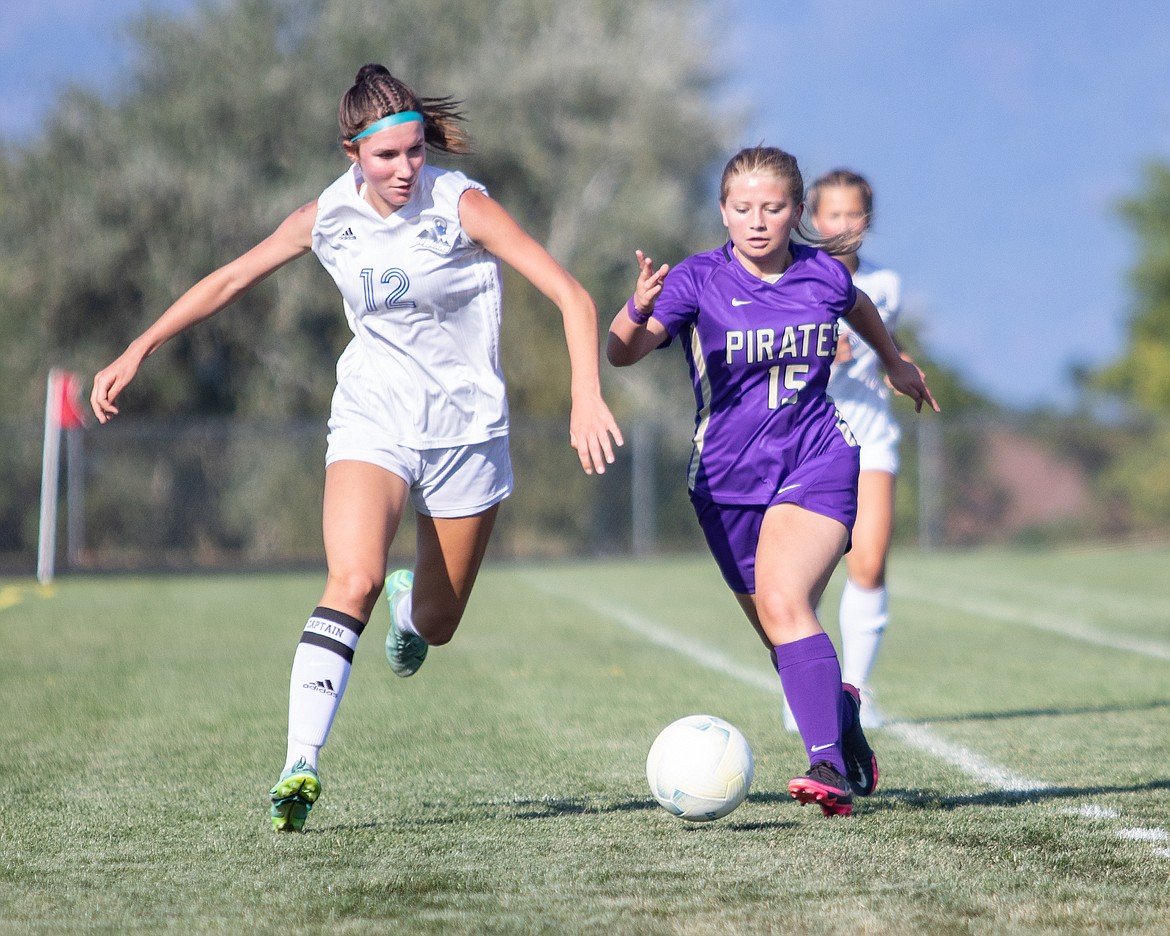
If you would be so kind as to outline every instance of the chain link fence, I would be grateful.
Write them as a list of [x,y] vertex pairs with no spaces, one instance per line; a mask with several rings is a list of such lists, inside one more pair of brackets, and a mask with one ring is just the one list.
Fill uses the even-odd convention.
[[[59,572],[320,567],[323,563],[320,526],[325,427],[319,423],[276,424],[218,421],[178,424],[123,421],[96,429],[67,432],[55,566]],[[927,549],[965,547],[990,543],[1049,544],[1165,536],[1170,527],[1170,427],[1100,424],[1089,420],[986,417],[951,420],[931,414],[905,417],[894,541]],[[566,420],[514,419],[511,444],[517,488],[500,513],[488,558],[515,559],[664,554],[701,551],[705,548],[684,489],[692,426],[689,420],[656,416],[625,425],[626,445],[604,476],[585,476],[568,441]],[[0,427],[0,573],[28,574],[36,568],[42,437],[39,426]],[[392,558],[407,559],[413,554],[413,523],[407,518],[394,545]]]

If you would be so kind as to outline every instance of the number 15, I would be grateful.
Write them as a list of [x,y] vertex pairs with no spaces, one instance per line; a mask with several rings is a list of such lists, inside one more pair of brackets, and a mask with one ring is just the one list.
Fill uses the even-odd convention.
[[[798,394],[809,382],[804,378],[808,373],[810,368],[809,364],[790,364],[785,366],[776,365],[769,369],[768,393],[768,408],[772,411],[780,406],[796,404],[798,398]],[[783,398],[780,397],[781,379],[781,371],[783,371],[783,389],[792,392]]]

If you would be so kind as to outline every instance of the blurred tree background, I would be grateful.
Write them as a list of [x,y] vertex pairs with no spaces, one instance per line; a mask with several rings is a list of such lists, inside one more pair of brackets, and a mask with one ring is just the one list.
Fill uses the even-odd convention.
[[[348,166],[337,140],[336,105],[362,63],[380,61],[423,95],[461,99],[476,151],[471,157],[438,159],[477,179],[586,286],[597,301],[602,332],[633,286],[635,247],[669,263],[723,239],[715,201],[717,174],[748,123],[718,98],[721,76],[710,70],[706,49],[722,10],[709,0],[585,0],[499,0],[485,17],[482,5],[454,0],[224,0],[182,16],[147,14],[133,26],[134,61],[113,97],[68,90],[35,139],[0,151],[0,362],[9,397],[0,432],[0,553],[26,556],[35,545],[44,378],[50,364],[77,370],[88,380],[193,282],[266,236],[294,208],[314,198]],[[308,257],[278,272],[230,310],[170,342],[154,356],[122,399],[119,423],[87,435],[89,487],[85,496],[89,546],[110,551],[131,540],[156,557],[181,546],[216,564],[226,556],[303,558],[319,551],[319,494],[324,430],[337,356],[350,337],[333,283]],[[1170,521],[1164,454],[1170,447],[1170,169],[1156,165],[1123,211],[1141,242],[1130,345],[1123,358],[1101,373],[1082,375],[1086,409],[1071,416],[1003,413],[966,387],[958,370],[933,363],[916,330],[931,310],[913,310],[898,338],[925,368],[945,412],[939,421],[896,406],[908,430],[898,506],[898,539],[920,536],[925,499],[946,513],[934,541],[954,545],[1007,537],[1124,535]],[[503,356],[514,420],[513,448],[520,484],[497,538],[511,555],[628,545],[640,499],[630,447],[604,480],[583,477],[567,444],[568,376],[563,334],[556,308],[506,270]],[[634,369],[602,368],[606,395],[628,436],[657,453],[649,472],[673,499],[656,505],[660,539],[699,546],[683,489],[693,400],[680,355],[668,352]],[[1072,464],[1088,494],[1058,517],[1013,516],[1019,501],[1036,496],[1006,474],[1012,453],[1042,447],[1041,473]],[[1100,398],[1120,403],[1128,418],[1100,424],[1089,405]],[[999,448],[989,444],[988,419],[1000,422]],[[669,439],[648,423],[669,423]]]
[[1089,377],[1089,385],[1123,400],[1137,411],[1153,414],[1170,414],[1170,166],[1154,162],[1146,168],[1140,191],[1119,205],[1120,214],[1134,232],[1140,254],[1130,274],[1130,287],[1135,300],[1127,326],[1128,341],[1117,361]]
[[[21,412],[36,412],[47,358],[89,375],[113,357],[191,283],[261,239],[292,209],[312,199],[347,166],[337,140],[336,104],[363,62],[381,61],[424,96],[453,95],[464,102],[476,153],[457,164],[488,189],[592,291],[604,318],[626,296],[634,278],[633,245],[674,257],[709,241],[717,215],[709,201],[711,169],[723,155],[735,128],[716,118],[701,43],[708,6],[695,2],[589,0],[564,6],[536,0],[501,0],[487,18],[477,3],[401,0],[390,7],[376,0],[243,0],[201,7],[188,18],[150,15],[136,25],[137,64],[114,102],[76,90],[66,96],[37,142],[5,155],[0,183],[4,368]],[[310,260],[287,267],[225,314],[179,337],[158,353],[123,399],[125,413],[169,417],[216,414],[273,419],[324,415],[333,384],[333,362],[349,336],[329,277]],[[542,297],[508,282],[505,353],[514,406],[530,412],[564,412],[567,402],[567,362],[557,312]]]
[[[678,258],[718,237],[712,178],[737,129],[719,114],[703,47],[715,8],[697,0],[592,0],[562,5],[540,0],[500,0],[485,17],[482,5],[449,0],[240,0],[201,6],[190,16],[146,15],[133,26],[135,63],[113,100],[76,88],[65,94],[36,140],[2,153],[0,172],[0,359],[10,392],[9,412],[40,418],[46,370],[55,363],[91,377],[193,282],[266,236],[294,208],[316,197],[348,164],[338,144],[336,105],[362,63],[380,61],[424,96],[451,95],[462,101],[476,153],[464,159],[440,159],[475,178],[585,284],[597,302],[603,328],[633,287],[635,246],[665,258]],[[143,535],[157,554],[184,533],[212,556],[216,545],[263,552],[262,544],[301,537],[319,549],[319,509],[304,510],[285,532],[272,529],[290,490],[321,485],[320,453],[337,357],[349,337],[335,287],[314,259],[281,270],[222,315],[180,336],[156,353],[121,399],[122,425],[181,425],[216,418],[251,427],[304,420],[315,425],[314,446],[294,445],[282,456],[272,444],[263,459],[265,476],[223,487],[225,465],[257,461],[233,442],[169,443],[163,458],[160,440],[139,455],[87,466],[104,480],[86,493],[90,547]],[[503,355],[514,417],[558,418],[558,454],[543,501],[566,500],[556,480],[576,464],[567,444],[568,361],[558,312],[523,280],[506,271]],[[0,469],[13,480],[0,494],[0,552],[26,550],[35,540],[37,483],[35,442],[24,437],[0,455]],[[690,409],[689,389],[666,399],[654,374],[677,370],[659,361],[623,382],[633,406]],[[117,435],[108,427],[86,444],[108,447]],[[608,393],[622,419],[630,414],[620,391]],[[125,517],[118,507],[136,503],[140,517]]]
[[1152,163],[1146,167],[1139,190],[1119,206],[1120,214],[1132,230],[1138,247],[1138,257],[1129,274],[1133,304],[1127,326],[1127,342],[1118,359],[1099,371],[1083,375],[1083,385],[1121,403],[1133,425],[1117,457],[1108,458],[1102,484],[1118,521],[1145,527],[1170,526],[1170,395],[1170,164]]

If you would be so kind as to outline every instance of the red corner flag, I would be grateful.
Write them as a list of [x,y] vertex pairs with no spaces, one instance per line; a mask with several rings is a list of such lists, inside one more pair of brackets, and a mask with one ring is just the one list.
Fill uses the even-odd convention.
[[51,393],[51,407],[52,419],[58,427],[68,430],[84,428],[85,422],[83,404],[81,400],[82,384],[78,374],[67,371],[54,369],[50,375]]
[[[52,581],[55,569],[58,486],[60,466],[60,447],[62,430],[75,430],[85,427],[81,398],[81,380],[77,374],[53,367],[48,374],[45,414],[45,431],[42,469],[41,502],[37,573],[38,581],[45,585]],[[69,436],[73,443],[79,442],[80,436]]]

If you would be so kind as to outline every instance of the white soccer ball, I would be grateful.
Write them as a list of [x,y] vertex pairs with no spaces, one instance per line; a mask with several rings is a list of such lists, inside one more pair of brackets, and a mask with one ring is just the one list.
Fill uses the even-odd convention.
[[735,726],[720,718],[708,715],[692,715],[681,718],[665,727],[653,742],[647,758],[646,771],[651,793],[662,807],[679,818],[694,822],[710,821],[727,815],[740,805],[746,797],[754,775],[754,761],[752,751],[745,737]]

